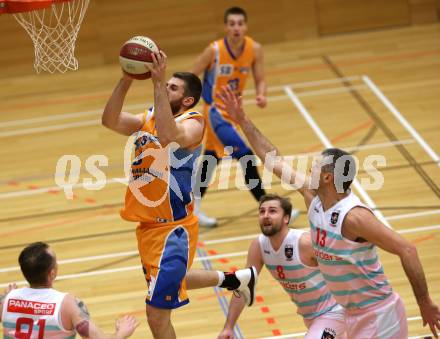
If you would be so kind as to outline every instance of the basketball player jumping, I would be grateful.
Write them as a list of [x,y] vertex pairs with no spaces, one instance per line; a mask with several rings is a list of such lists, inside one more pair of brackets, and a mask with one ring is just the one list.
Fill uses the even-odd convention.
[[[292,229],[288,227],[292,206],[289,199],[274,195],[265,195],[260,199],[259,218],[261,233],[250,245],[247,258],[247,265],[255,267],[259,273],[264,265],[281,285],[297,306],[297,312],[301,315],[308,330],[305,339],[325,338],[326,335],[334,339],[346,338],[345,311],[336,301],[329,290],[320,271],[315,257],[309,232]],[[234,339],[233,329],[244,307],[243,301],[233,295],[231,301],[226,322],[223,330],[219,335],[218,339]]]
[[102,121],[105,126],[123,135],[135,135],[135,159],[132,163],[129,183],[121,216],[126,220],[139,223],[136,232],[142,266],[148,286],[146,301],[146,310],[149,326],[155,338],[176,338],[171,321],[171,310],[189,303],[185,289],[216,286],[237,290],[246,300],[247,304],[252,304],[256,277],[254,269],[250,268],[226,275],[222,272],[195,270],[185,279],[186,275],[192,264],[196,249],[198,234],[198,221],[193,212],[193,191],[192,182],[194,166],[200,153],[204,129],[204,118],[200,113],[192,109],[200,98],[202,85],[200,79],[192,73],[182,72],[175,73],[167,82],[165,78],[167,58],[164,52],[153,54],[153,65],[148,67],[151,72],[154,91],[154,106],[143,114],[135,115],[122,111],[124,100],[133,80],[126,73],[120,80],[108,101],[103,113]]
[[244,113],[241,98],[230,89],[225,87],[220,95],[224,103],[221,105],[241,127],[256,153],[275,174],[295,187],[295,179],[306,183],[297,189],[303,196],[307,207],[311,230],[311,237],[316,258],[327,285],[337,302],[346,308],[347,334],[349,338],[394,338],[399,339],[408,338],[407,320],[403,303],[399,295],[392,290],[378,257],[376,246],[399,257],[405,272],[410,282],[420,310],[424,325],[428,324],[435,338],[440,327],[440,310],[430,297],[423,269],[418,256],[416,247],[396,232],[384,225],[374,214],[349,188],[356,172],[354,158],[342,149],[325,149],[312,168],[311,178],[318,180],[316,189],[310,189],[313,180],[307,177],[300,178],[301,174],[292,169],[288,163],[278,156],[279,152],[261,133]]

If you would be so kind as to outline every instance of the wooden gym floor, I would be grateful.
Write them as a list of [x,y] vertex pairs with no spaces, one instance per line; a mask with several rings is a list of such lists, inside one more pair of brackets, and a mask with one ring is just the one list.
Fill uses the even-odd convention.
[[[118,214],[126,187],[112,179],[123,177],[123,150],[126,140],[100,126],[100,113],[120,75],[119,67],[115,65],[54,75],[34,75],[0,80],[2,98],[0,128],[2,169],[0,176],[0,285],[24,280],[16,267],[19,252],[25,244],[40,240],[50,242],[58,255],[60,280],[55,287],[82,297],[89,307],[94,320],[107,331],[112,331],[115,318],[126,313],[135,313],[142,322],[134,338],[150,337],[144,315],[145,285],[136,250],[135,225],[121,220]],[[316,40],[300,41],[264,46],[269,104],[265,110],[256,108],[252,91],[246,94],[246,109],[259,127],[286,156],[322,150],[324,142],[354,151],[362,164],[367,155],[384,155],[387,166],[380,168],[385,180],[382,189],[364,191],[394,229],[417,245],[433,299],[440,304],[439,242],[440,238],[440,171],[437,155],[440,151],[438,108],[440,104],[440,24],[342,35]],[[200,230],[199,256],[218,256],[204,261],[197,259],[193,267],[227,270],[244,266],[246,251],[251,240],[259,232],[256,204],[249,193],[235,188],[236,166],[232,164],[229,180],[216,178],[203,203],[205,212],[220,219],[219,228]],[[242,313],[237,331],[238,338],[300,337],[305,328],[294,307],[282,290],[264,270],[260,277],[256,305]],[[191,304],[174,312],[173,321],[179,338],[215,338],[223,326],[225,307],[231,293],[209,289],[190,291]],[[410,336],[417,338],[429,334],[429,329],[423,328],[415,300],[398,258],[381,252],[381,260],[394,288],[403,298],[407,309]],[[68,200],[54,182],[57,159],[67,154],[79,156],[81,164],[78,184],[73,188],[74,200]],[[92,177],[86,170],[86,160],[93,155],[103,155],[108,158],[108,167],[101,167],[108,181],[101,190],[84,190],[83,179]],[[149,81],[135,83],[126,100],[126,110],[137,113],[152,99],[152,87]],[[274,179],[270,191],[289,196],[303,213],[293,226],[300,228],[307,227],[304,205],[299,194],[282,187],[278,179]],[[196,55],[174,57],[169,57],[169,71],[189,69]],[[371,178],[361,167],[358,179]],[[410,125],[407,129],[397,117],[404,117]],[[304,117],[312,117],[317,125],[310,125]],[[219,167],[227,174],[228,162]]]

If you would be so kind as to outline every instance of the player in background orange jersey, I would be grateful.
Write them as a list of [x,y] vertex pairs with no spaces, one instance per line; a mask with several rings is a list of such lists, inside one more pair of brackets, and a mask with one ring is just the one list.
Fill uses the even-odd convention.
[[[198,182],[195,189],[196,196],[195,207],[195,212],[199,219],[200,225],[213,228],[217,223],[216,219],[209,217],[200,211],[200,201],[207,190],[207,186],[218,163],[224,155],[228,155],[239,161],[244,171],[246,185],[257,201],[265,194],[256,166],[256,159],[253,153],[238,132],[238,126],[231,120],[227,114],[216,106],[218,100],[217,95],[222,86],[229,86],[236,94],[241,94],[244,90],[249,73],[252,72],[255,83],[256,103],[261,109],[267,105],[266,90],[263,63],[263,53],[261,45],[246,35],[247,29],[247,13],[240,7],[231,7],[225,11],[224,18],[226,36],[211,43],[196,60],[192,72],[196,74],[204,73],[203,89],[202,96],[205,103],[204,112],[207,123],[207,129],[204,142],[205,146],[204,157],[197,178]],[[298,211],[294,210],[292,214],[294,218],[298,216]]]

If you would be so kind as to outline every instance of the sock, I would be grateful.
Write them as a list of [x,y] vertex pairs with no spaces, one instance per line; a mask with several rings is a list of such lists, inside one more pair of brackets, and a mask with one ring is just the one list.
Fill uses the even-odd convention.
[[240,286],[240,282],[236,276],[234,272],[223,272],[224,274],[224,278],[223,282],[218,286],[222,288],[226,288],[229,290],[235,290]]
[[216,286],[220,287],[224,281],[225,280],[225,276],[224,272],[220,271],[217,271],[218,276],[219,278],[218,282]]

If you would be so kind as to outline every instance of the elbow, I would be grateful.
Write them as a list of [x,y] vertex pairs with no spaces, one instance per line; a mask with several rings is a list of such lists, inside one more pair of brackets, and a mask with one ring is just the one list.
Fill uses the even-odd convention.
[[159,132],[158,130],[158,139],[162,147],[165,147],[172,143],[177,143],[179,147],[183,146],[178,142],[182,140],[182,135],[177,132],[178,133],[171,132],[170,130],[164,131],[163,131]]
[[416,246],[408,242],[408,243],[403,246],[400,256],[402,260],[411,260],[416,257],[417,257],[417,250]]
[[110,128],[110,123],[109,119],[105,116],[105,112],[104,112],[101,118],[101,122],[102,126],[109,128]]
[[117,122],[114,121],[108,117],[107,118],[104,111],[103,117],[102,115],[101,122],[102,126],[103,126],[109,129],[114,130],[115,130],[115,126],[117,126]]
[[102,126],[107,127],[108,127],[108,121],[103,117],[102,116],[101,122]]

